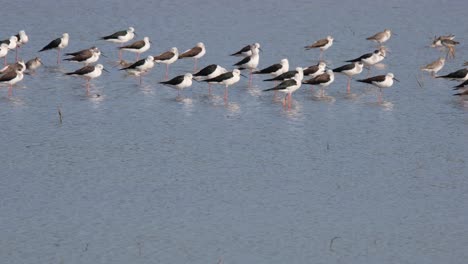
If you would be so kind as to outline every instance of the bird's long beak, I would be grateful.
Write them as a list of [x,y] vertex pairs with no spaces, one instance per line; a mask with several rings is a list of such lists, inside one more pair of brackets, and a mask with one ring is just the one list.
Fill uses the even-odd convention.
[[398,36],[398,34],[397,34],[393,32],[392,31],[392,35]]
[[394,78],[393,78],[395,81],[400,82],[398,79]]
[[246,78],[247,78],[247,76],[241,73],[240,75]]
[[259,47],[260,52],[262,52],[264,51],[260,48]]
[[109,71],[104,68],[103,67],[103,71],[108,72],[106,73],[111,73]]
[[109,58],[104,54],[101,50],[101,56],[106,57],[104,58]]

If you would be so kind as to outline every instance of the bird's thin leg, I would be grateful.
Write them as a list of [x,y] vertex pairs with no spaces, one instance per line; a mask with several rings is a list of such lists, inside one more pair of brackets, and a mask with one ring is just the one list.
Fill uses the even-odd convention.
[[168,74],[169,64],[166,64],[166,71],[165,78],[167,81],[168,77]]
[[224,94],[224,101],[226,102],[228,98],[228,87],[226,84]]
[[452,59],[455,59],[455,47],[449,47],[449,49]]
[[19,46],[14,50],[16,51],[15,60],[17,63],[18,61],[18,52]]
[[213,95],[212,94],[211,83],[209,83],[208,88],[209,96]]
[[378,102],[381,103],[382,103],[382,90],[380,87],[379,91]]
[[8,91],[8,96],[11,97],[12,95],[12,86],[14,85],[10,84]]
[[[277,97],[277,95],[278,91],[276,90],[274,90],[274,95],[273,99],[276,99]],[[277,85],[277,81],[274,81],[274,87],[278,86]]]
[[195,58],[194,67],[194,72],[198,71],[197,70],[197,58]]
[[57,56],[57,64],[60,64],[60,49],[58,49]]
[[347,92],[349,95],[350,91],[350,87],[351,77],[348,77],[347,88]]

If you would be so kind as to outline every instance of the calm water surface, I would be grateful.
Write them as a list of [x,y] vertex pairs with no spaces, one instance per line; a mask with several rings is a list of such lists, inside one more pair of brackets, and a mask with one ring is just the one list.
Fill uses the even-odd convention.
[[[36,51],[64,32],[70,33],[69,52],[96,45],[108,56],[101,61],[110,72],[93,81],[90,95],[86,96],[83,79],[63,77],[63,72],[77,69],[79,64],[65,63],[56,68],[54,51],[40,54],[46,65],[34,76],[26,76],[9,98],[5,87],[0,89],[0,263],[215,263],[221,258],[227,263],[465,263],[468,253],[467,107],[453,97],[450,88],[454,83],[425,77],[418,86],[419,67],[438,58],[442,53],[427,47],[434,35],[454,33],[460,42],[456,59],[448,61],[441,73],[448,73],[461,68],[467,58],[467,1],[281,1],[122,1],[75,1],[71,3],[47,1],[10,1],[2,11],[2,39],[25,28],[31,40],[20,53],[26,60],[38,55]],[[117,53],[114,45],[97,38],[134,25],[140,39],[148,35],[153,43],[149,54],[156,55],[176,45],[182,52],[202,40],[207,47],[207,54],[199,61],[203,65],[218,63],[228,68],[239,59],[226,56],[252,41],[263,44],[259,67],[265,67],[287,56],[292,67],[313,65],[318,57],[319,51],[304,51],[302,47],[330,33],[337,41],[324,55],[331,68],[376,48],[364,38],[387,27],[396,33],[388,43],[390,51],[384,69],[373,69],[372,74],[391,72],[401,81],[385,91],[385,105],[376,104],[376,90],[353,82],[353,100],[345,97],[346,78],[339,75],[327,91],[331,100],[316,100],[307,86],[294,93],[293,109],[286,110],[268,94],[260,90],[272,87],[255,76],[253,87],[247,88],[247,78],[231,88],[228,105],[222,103],[222,88],[215,88],[213,97],[208,97],[205,85],[196,83],[176,99],[177,92],[158,84],[164,76],[164,66],[158,66],[145,78],[142,86],[133,78],[126,77],[112,65]],[[193,60],[184,60],[171,65],[171,77],[192,70]],[[59,123],[57,110],[60,106],[64,123]],[[128,61],[135,55],[124,53]]]

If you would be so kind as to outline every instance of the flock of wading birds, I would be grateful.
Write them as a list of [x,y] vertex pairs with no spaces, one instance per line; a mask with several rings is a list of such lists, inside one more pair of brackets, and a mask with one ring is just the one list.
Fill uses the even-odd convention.
[[[320,49],[319,63],[306,68],[298,67],[290,71],[288,59],[282,59],[279,64],[274,64],[258,71],[260,44],[256,43],[246,46],[231,55],[244,58],[233,65],[236,69],[229,71],[219,65],[211,64],[197,72],[197,60],[205,55],[206,51],[204,44],[200,42],[194,47],[180,54],[175,46],[168,51],[155,56],[149,56],[140,60],[140,54],[150,49],[151,41],[146,37],[127,45],[122,45],[133,39],[135,35],[134,27],[130,27],[126,30],[122,30],[100,38],[103,40],[120,44],[119,51],[119,61],[124,71],[131,75],[139,76],[140,85],[142,76],[150,71],[156,63],[166,64],[166,80],[159,83],[181,90],[191,86],[193,80],[207,82],[211,93],[211,84],[225,85],[224,100],[227,101],[228,93],[228,87],[240,81],[241,70],[250,70],[249,87],[252,81],[252,74],[266,74],[274,77],[263,81],[275,81],[275,87],[263,91],[278,91],[286,94],[283,101],[283,106],[291,107],[292,93],[300,88],[302,84],[317,85],[321,87],[318,97],[325,97],[325,90],[335,79],[334,73],[341,73],[348,77],[347,92],[350,93],[351,79],[362,72],[364,67],[369,68],[384,60],[388,52],[383,44],[390,39],[392,32],[388,28],[366,39],[378,43],[379,47],[371,53],[367,53],[355,59],[348,60],[349,64],[333,69],[328,68],[323,60],[323,53],[333,45],[334,37],[328,36],[305,47],[306,50],[313,49]],[[11,96],[13,86],[24,78],[24,73],[33,74],[42,64],[41,58],[37,57],[26,62],[18,59],[18,50],[30,40],[23,29],[18,34],[0,42],[0,58],[4,58],[4,68],[0,70],[0,82],[9,84],[9,96]],[[422,71],[430,72],[433,77],[462,81],[454,88],[461,91],[455,95],[468,99],[468,67],[442,76],[436,76],[437,72],[443,68],[446,60],[455,57],[455,46],[460,43],[454,40],[455,35],[435,36],[431,46],[446,49],[447,55],[421,68]],[[86,49],[71,53],[66,53],[65,61],[84,63],[84,67],[64,74],[80,76],[86,78],[86,89],[89,90],[90,80],[99,77],[105,69],[102,64],[92,65],[100,59],[101,52],[96,46]],[[187,73],[168,80],[169,65],[182,58],[194,58],[194,73]],[[358,79],[357,81],[373,85],[379,88],[378,102],[382,102],[382,89],[391,87],[396,79],[392,72],[385,75],[380,75],[364,79]],[[38,52],[57,49],[57,64],[60,64],[60,51],[67,47],[69,42],[69,33],[63,33],[62,37],[53,40]],[[136,52],[136,62],[128,63],[122,60],[122,51]],[[7,55],[10,50],[16,50],[16,63],[7,64]],[[311,79],[304,80],[305,75]]]

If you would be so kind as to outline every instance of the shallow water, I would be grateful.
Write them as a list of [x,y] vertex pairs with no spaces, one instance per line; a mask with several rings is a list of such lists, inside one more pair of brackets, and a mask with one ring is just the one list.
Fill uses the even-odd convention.
[[[93,81],[90,94],[86,96],[83,80],[63,76],[63,72],[77,69],[80,65],[67,62],[56,68],[54,52],[39,53],[46,65],[33,76],[26,76],[9,98],[5,87],[0,89],[0,158],[2,166],[0,190],[0,259],[6,263],[216,263],[220,258],[227,263],[465,263],[468,256],[468,231],[467,106],[452,96],[452,82],[424,77],[421,87],[415,79],[421,79],[419,68],[443,54],[427,47],[434,35],[453,33],[461,43],[457,48],[457,57],[447,63],[441,73],[448,73],[461,68],[466,56],[467,28],[458,26],[465,20],[466,1],[366,1],[343,3],[332,1],[196,1],[140,1],[135,5],[110,5],[111,1],[79,1],[68,3],[45,1],[13,1],[6,6],[10,11],[3,15],[2,39],[24,28],[31,40],[19,53],[25,60],[37,56],[37,51],[64,31],[70,34],[70,44],[66,51],[73,51],[96,45],[108,56],[101,61],[110,72]],[[286,111],[272,94],[260,91],[272,87],[255,76],[253,87],[247,88],[247,78],[231,88],[227,105],[222,100],[222,87],[215,87],[211,98],[204,84],[196,83],[177,97],[177,91],[157,84],[164,77],[164,66],[157,66],[143,80],[142,86],[112,66],[117,54],[115,45],[95,39],[133,25],[140,37],[149,36],[154,44],[146,55],[157,54],[177,45],[182,52],[202,40],[207,47],[207,54],[200,61],[201,65],[216,63],[228,68],[239,59],[226,56],[252,41],[262,43],[261,68],[288,57],[291,67],[312,65],[318,59],[319,51],[304,51],[302,47],[329,34],[337,41],[324,55],[331,68],[376,48],[364,38],[387,27],[398,33],[387,42],[390,52],[385,62],[386,69],[372,69],[372,75],[392,71],[401,82],[384,91],[384,104],[377,104],[377,90],[352,82],[352,97],[346,95],[346,78],[339,75],[327,91],[328,97],[320,99],[305,85],[293,95],[293,108]],[[192,70],[193,60],[177,61],[170,69],[171,77]],[[63,113],[63,122],[59,123],[58,108]],[[124,53],[128,61],[135,55]],[[25,16],[18,21],[18,12]]]

